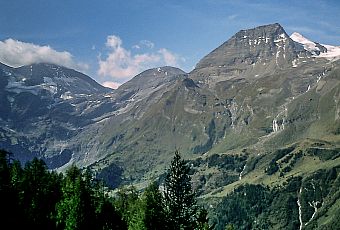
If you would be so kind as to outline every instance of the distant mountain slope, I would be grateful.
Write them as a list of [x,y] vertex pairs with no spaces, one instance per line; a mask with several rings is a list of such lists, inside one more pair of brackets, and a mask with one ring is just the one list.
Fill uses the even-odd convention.
[[[170,66],[151,69],[141,73],[115,90],[104,88],[85,75],[63,67],[47,64],[39,64],[17,68],[0,65],[0,92],[0,147],[19,154],[20,159],[28,159],[34,156],[43,157],[50,167],[62,170],[72,163],[93,169],[113,187],[129,183],[143,187],[147,181],[162,175],[170,160],[175,149],[179,149],[185,158],[190,160],[194,166],[193,175],[196,179],[195,185],[203,196],[212,197],[227,193],[234,187],[247,182],[275,185],[280,183],[282,175],[310,175],[319,167],[304,167],[311,160],[308,154],[291,167],[290,171],[285,172],[285,164],[280,163],[281,158],[299,153],[289,151],[279,157],[275,157],[278,149],[286,149],[296,145],[303,153],[321,143],[329,151],[336,151],[340,144],[339,132],[340,128],[339,83],[340,60],[327,58],[331,53],[335,58],[334,50],[325,45],[311,42],[296,35],[290,37],[278,23],[239,31],[227,41],[200,60],[195,69],[189,73]],[[332,157],[318,166],[328,167],[337,165],[337,160],[329,161]],[[265,171],[267,167],[273,167],[275,172],[269,176]]]
[[[112,149],[112,153],[90,167],[102,170],[101,176],[109,178],[111,168],[120,169],[120,174],[115,175],[123,182],[140,181],[143,186],[143,181],[160,175],[174,150],[178,147],[187,159],[210,159],[215,153],[219,156],[232,155],[238,166],[233,166],[232,170],[210,167],[203,170],[204,163],[197,168],[197,178],[205,177],[205,184],[201,185],[204,192],[219,190],[222,186],[238,180],[241,172],[246,175],[249,169],[242,170],[246,164],[251,164],[253,157],[271,153],[278,149],[311,138],[316,141],[326,141],[337,147],[340,141],[338,136],[339,124],[339,62],[318,57],[298,43],[290,38],[279,24],[272,24],[248,30],[242,30],[201,60],[193,71],[184,78],[173,81],[170,88],[161,92],[158,100],[151,103],[143,115],[117,123],[112,121],[110,127],[115,127],[103,132],[103,136],[113,136],[112,141],[107,143]],[[139,103],[133,102],[136,107]]]
[[[126,184],[133,184],[138,188],[144,188],[149,181],[161,178],[176,149],[189,161],[195,188],[203,200],[215,207],[210,212],[219,216],[218,229],[224,229],[225,224],[231,221],[224,213],[233,201],[254,202],[245,193],[256,194],[251,184],[264,196],[261,208],[237,217],[239,226],[266,226],[270,229],[289,225],[303,229],[312,229],[316,226],[336,226],[336,214],[340,200],[338,192],[334,190],[338,184],[340,161],[340,72],[339,47],[324,45],[309,40],[295,32],[290,37],[278,23],[240,31],[223,44],[201,59],[194,70],[188,73],[176,68],[167,66],[146,70],[115,90],[103,87],[87,76],[73,70],[50,64],[39,64],[13,68],[0,63],[0,147],[14,153],[14,157],[24,161],[36,156],[45,160],[49,167],[62,171],[71,164],[91,168],[113,188]],[[314,180],[325,192],[321,192],[313,187]],[[275,209],[282,209],[288,215],[277,213]],[[320,178],[327,178],[325,184]],[[223,199],[222,205],[216,205]]]
[[[24,162],[34,156],[43,157],[51,168],[60,167],[67,163],[75,162],[86,165],[97,160],[99,156],[107,154],[109,146],[102,146],[96,137],[104,133],[111,140],[111,131],[107,133],[98,130],[105,129],[105,122],[109,120],[114,123],[133,119],[138,113],[143,114],[151,104],[156,103],[158,99],[166,88],[172,85],[172,82],[176,80],[176,76],[185,75],[184,71],[171,67],[164,67],[146,71],[115,91],[102,86],[86,75],[70,69],[55,65],[42,63],[17,68],[1,65],[0,92],[1,97],[0,104],[1,141],[0,147],[11,151]],[[89,151],[93,151],[95,147],[94,153],[90,155],[91,160],[87,163],[87,157]],[[85,164],[79,161],[85,158]]]
[[91,123],[90,119],[84,116],[77,118],[82,114],[84,106],[90,107],[91,102],[112,91],[102,86],[89,77],[76,71],[63,67],[51,64],[47,64],[42,63],[17,68],[1,65],[0,88],[0,93],[1,97],[0,104],[1,141],[0,147],[12,151],[15,155],[20,154],[19,159],[24,161],[35,156],[47,158],[56,154],[63,155],[55,162],[51,162],[51,166],[60,166],[70,160],[72,151],[65,147],[69,139],[78,133],[85,124]]

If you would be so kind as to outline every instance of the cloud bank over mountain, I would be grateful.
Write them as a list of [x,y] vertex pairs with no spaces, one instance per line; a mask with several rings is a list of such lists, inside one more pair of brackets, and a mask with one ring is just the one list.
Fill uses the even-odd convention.
[[0,42],[0,62],[8,65],[13,67],[17,67],[37,63],[46,62],[54,64],[60,65],[71,68],[81,71],[86,71],[89,67],[87,64],[75,61],[71,53],[64,51],[58,51],[47,45],[43,46],[38,45],[31,43],[27,43],[10,38]]

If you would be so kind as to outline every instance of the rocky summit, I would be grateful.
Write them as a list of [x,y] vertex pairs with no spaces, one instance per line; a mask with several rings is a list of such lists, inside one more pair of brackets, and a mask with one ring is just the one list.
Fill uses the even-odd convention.
[[[301,186],[311,180],[315,174],[335,170],[338,176],[340,169],[340,48],[313,42],[296,33],[289,36],[278,23],[240,31],[199,61],[194,70],[188,73],[176,68],[167,66],[144,71],[114,91],[103,87],[84,74],[59,66],[48,64],[39,64],[14,68],[4,65],[0,65],[0,148],[13,152],[14,156],[24,161],[36,156],[45,160],[49,167],[63,171],[70,164],[91,168],[113,188],[126,184],[133,184],[138,188],[144,188],[148,181],[162,176],[176,149],[191,163],[195,188],[202,197],[215,205],[214,201],[230,194],[234,189],[247,184],[261,184],[273,188],[289,185],[291,178],[301,178],[292,197],[297,214],[297,227],[312,221],[324,222],[320,213],[332,212],[339,202],[333,193],[323,193],[317,198],[302,200]],[[305,209],[311,209],[309,213],[300,213]],[[330,198],[335,202],[328,204]],[[310,194],[316,193],[315,189]]]

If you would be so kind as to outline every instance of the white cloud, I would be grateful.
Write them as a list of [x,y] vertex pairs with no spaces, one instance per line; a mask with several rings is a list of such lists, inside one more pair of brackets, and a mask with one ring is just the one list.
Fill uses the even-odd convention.
[[135,49],[140,49],[141,48],[140,45],[135,45],[133,46],[131,47]]
[[102,84],[105,88],[106,87],[113,89],[116,89],[122,84],[120,83],[109,81],[105,81],[107,82],[103,82]]
[[155,46],[156,45],[152,42],[148,40],[142,40],[137,44],[132,46],[133,49],[140,49],[144,47],[149,49],[153,49]]
[[148,48],[153,49],[155,45],[154,43],[148,40],[142,40],[141,39],[140,44]]
[[121,46],[122,42],[122,41],[119,37],[114,35],[111,35],[107,37],[107,39],[106,46],[111,48],[116,49]]
[[[152,52],[148,52],[136,54],[132,54],[131,51],[126,49],[122,46],[123,42],[119,37],[114,35],[107,36],[106,46],[109,51],[104,59],[99,55],[99,64],[98,75],[111,78],[115,81],[124,82],[130,79],[142,71],[147,69],[165,65],[179,66],[179,62],[184,61],[181,59],[176,55],[164,48],[159,49],[158,51]],[[155,45],[151,42],[146,40],[141,40],[139,44],[132,47],[133,48],[138,49],[142,46],[152,49]]]
[[51,63],[79,70],[80,71],[85,71],[89,68],[87,64],[76,62],[74,61],[73,57],[69,52],[65,51],[60,52],[55,50],[49,46],[41,46],[31,43],[27,43],[9,38],[3,41],[0,41],[0,62],[13,67],[18,67],[23,65],[27,65],[44,62]]
[[174,54],[168,50],[164,48],[162,48],[157,52],[161,54],[164,60],[166,65],[175,66],[179,65],[178,64],[178,57]]

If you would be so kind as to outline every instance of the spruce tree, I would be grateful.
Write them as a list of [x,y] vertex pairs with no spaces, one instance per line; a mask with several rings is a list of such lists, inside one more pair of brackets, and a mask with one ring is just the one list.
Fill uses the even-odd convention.
[[169,168],[165,179],[164,188],[164,196],[167,213],[168,224],[170,229],[196,229],[196,222],[195,217],[198,210],[195,194],[192,189],[191,183],[191,179],[189,175],[190,168],[182,158],[177,150]]
[[56,222],[59,229],[73,230],[82,229],[93,229],[93,221],[95,218],[95,208],[93,204],[93,191],[89,180],[89,176],[85,173],[82,173],[80,169],[73,165],[67,170],[65,180],[64,178],[62,189],[62,197],[56,206],[57,211]]
[[11,208],[13,200],[12,199],[12,190],[10,180],[11,180],[10,175],[9,161],[8,160],[9,153],[3,150],[0,150],[0,200],[1,224],[5,226],[10,226],[10,219],[13,220],[14,213],[12,212]]
[[159,192],[159,187],[157,183],[153,182],[148,186],[144,192],[143,197],[144,195],[145,211],[145,225],[146,229],[151,230],[166,229],[165,225],[166,221],[166,215],[164,205],[163,197],[160,191]]

